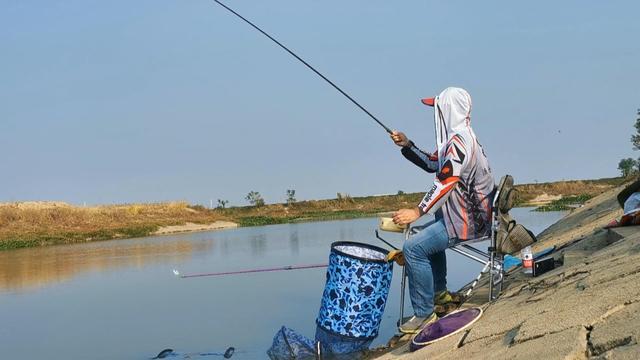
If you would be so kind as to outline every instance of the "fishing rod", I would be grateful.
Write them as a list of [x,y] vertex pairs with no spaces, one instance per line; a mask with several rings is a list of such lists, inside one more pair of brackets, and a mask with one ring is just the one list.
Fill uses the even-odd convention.
[[245,22],[271,40],[314,72],[338,91],[380,125],[387,133],[392,134],[392,130],[385,125],[376,117],[372,114],[338,86],[291,50],[253,23],[226,5],[218,0],[212,0]]
[[224,272],[203,273],[187,274],[182,274],[177,270],[173,268],[173,274],[181,278],[205,277],[216,276],[220,276],[242,274],[250,273],[269,272],[292,270],[310,269],[315,268],[323,268],[329,266],[326,264],[312,264],[308,265],[291,265],[280,267],[272,268],[254,269],[234,271]]

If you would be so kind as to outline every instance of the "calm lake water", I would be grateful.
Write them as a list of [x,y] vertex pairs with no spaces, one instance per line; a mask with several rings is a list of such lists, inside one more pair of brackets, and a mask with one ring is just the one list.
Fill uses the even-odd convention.
[[[126,240],[121,240],[0,252],[0,359],[149,359],[165,348],[172,348],[179,352],[223,352],[229,345],[237,348],[233,359],[264,359],[276,331],[284,324],[312,339],[325,280],[325,269],[315,269],[182,279],[173,276],[172,269],[178,269],[183,273],[213,272],[327,262],[331,242],[345,240],[369,243],[386,247],[372,236],[378,222],[376,218],[279,225]],[[379,337],[373,345],[385,343],[395,332],[399,306],[400,268],[396,266],[393,283]],[[473,279],[479,270],[479,265],[448,251],[449,288],[454,290]],[[563,212],[538,213],[521,208],[512,210],[513,217],[537,233],[562,217]],[[400,234],[383,233],[383,237],[400,246],[402,239]]]

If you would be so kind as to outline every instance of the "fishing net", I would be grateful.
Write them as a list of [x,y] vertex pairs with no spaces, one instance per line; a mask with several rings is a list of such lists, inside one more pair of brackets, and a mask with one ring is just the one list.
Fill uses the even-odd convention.
[[314,341],[304,336],[297,333],[291,329],[284,326],[275,334],[271,348],[267,352],[267,354],[271,360],[307,360],[316,359],[315,345]]
[[327,278],[320,309],[316,322],[318,326],[316,333],[316,340],[320,341],[323,351],[328,355],[337,355],[365,350],[377,335],[381,321],[391,283],[393,271],[393,263],[385,260],[388,251],[371,245],[352,242],[336,242],[332,244],[326,278]]
[[410,350],[415,351],[427,345],[457,333],[465,329],[474,323],[482,314],[482,310],[479,308],[469,308],[452,313],[427,326],[415,336],[410,345]]

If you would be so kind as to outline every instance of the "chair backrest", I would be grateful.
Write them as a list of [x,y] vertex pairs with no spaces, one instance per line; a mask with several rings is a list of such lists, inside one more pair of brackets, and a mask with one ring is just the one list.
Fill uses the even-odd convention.
[[505,229],[499,229],[500,226],[504,227],[503,223],[499,221],[501,214],[507,216],[508,216],[508,212],[513,206],[516,193],[513,184],[514,181],[512,176],[507,174],[502,177],[495,188],[492,200],[492,209],[490,223],[492,227],[492,237],[496,236],[499,230],[507,230]]

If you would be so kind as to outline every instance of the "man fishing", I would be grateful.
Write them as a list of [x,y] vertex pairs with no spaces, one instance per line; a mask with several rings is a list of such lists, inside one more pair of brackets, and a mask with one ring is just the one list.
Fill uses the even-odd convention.
[[423,99],[423,103],[435,108],[436,152],[432,154],[421,151],[403,133],[393,131],[347,93],[295,53],[273,37],[220,1],[213,0],[218,4],[257,30],[310,69],[365,113],[388,133],[396,144],[402,147],[402,155],[427,172],[436,173],[434,185],[415,209],[401,209],[394,214],[394,222],[402,225],[412,223],[424,214],[435,214],[435,220],[405,243],[403,250],[406,259],[411,298],[416,315],[400,327],[402,332],[414,333],[437,317],[434,313],[434,291],[438,292],[436,302],[446,301],[449,295],[446,289],[446,260],[444,250],[457,239],[465,240],[488,234],[490,230],[489,220],[491,211],[490,197],[494,184],[486,157],[470,125],[471,98],[465,90],[458,88],[446,88],[437,98]]
[[410,209],[401,209],[394,213],[393,219],[396,224],[403,225],[412,223],[425,214],[434,214],[435,218],[422,230],[408,239],[403,246],[403,250],[409,282],[410,296],[415,315],[399,327],[400,332],[411,334],[419,332],[423,327],[437,319],[433,305],[452,301],[446,287],[446,261],[445,250],[455,242],[477,238],[490,234],[490,221],[492,205],[490,200],[493,196],[494,182],[487,158],[470,125],[471,97],[464,89],[451,87],[441,92],[437,97],[422,99],[423,104],[433,107],[437,149],[433,154],[421,150],[401,132],[393,131],[391,137],[395,144],[401,147],[404,157],[422,169],[430,173],[435,173],[434,183],[417,207]]

